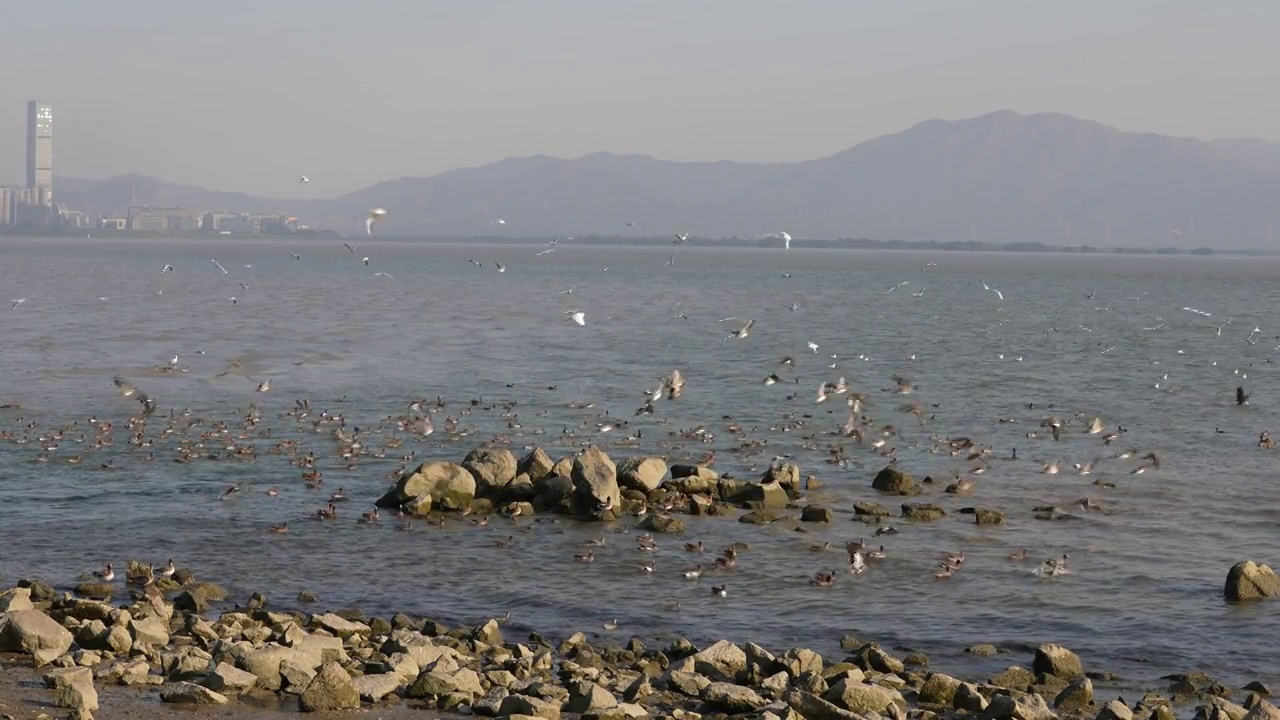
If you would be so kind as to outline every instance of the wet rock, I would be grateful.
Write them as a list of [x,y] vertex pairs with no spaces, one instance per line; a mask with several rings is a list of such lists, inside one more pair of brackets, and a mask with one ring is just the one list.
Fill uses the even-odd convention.
[[647,531],[657,533],[680,533],[685,531],[685,524],[681,519],[668,515],[659,515],[651,513],[640,523],[640,528]]
[[359,709],[360,705],[359,693],[345,670],[336,662],[325,663],[307,685],[299,697],[299,709],[305,712],[351,709]]
[[1266,598],[1280,598],[1280,578],[1268,565],[1259,565],[1251,561],[1243,561],[1235,565],[1229,570],[1224,588],[1224,596],[1227,601],[1235,602]]
[[989,644],[976,644],[965,649],[965,653],[983,657],[992,656],[999,654],[999,649],[993,645]]
[[974,513],[975,519],[975,524],[983,526],[993,526],[1005,524],[1005,516],[1001,511],[985,508],[976,508]]
[[142,658],[115,663],[102,672],[99,677],[104,682],[128,686],[133,685],[152,684],[162,682],[162,678],[150,675],[150,664]]
[[763,525],[778,521],[778,516],[774,511],[765,509],[751,511],[746,513],[739,518],[740,523]]
[[904,503],[901,507],[901,516],[906,519],[926,522],[936,520],[944,517],[946,513],[944,509],[932,503]]
[[1093,699],[1093,688],[1092,681],[1086,676],[1080,676],[1075,679],[1055,697],[1053,705],[1056,709],[1069,711],[1082,710],[1091,704]]
[[805,507],[802,511],[800,520],[803,522],[809,522],[830,523],[833,517],[832,513],[829,509],[817,506],[811,505]]
[[607,504],[613,508],[619,508],[621,504],[621,495],[617,480],[616,467],[608,455],[595,446],[590,446],[580,455],[574,459],[571,477],[574,485],[574,494],[575,514],[586,516],[595,515],[597,506]]
[[47,688],[54,690],[54,703],[56,707],[92,711],[98,710],[99,706],[97,693],[93,685],[93,676],[91,671],[84,667],[54,669],[44,675],[43,680]]
[[920,485],[908,474],[892,466],[885,466],[874,478],[872,484],[873,489],[883,492],[906,496],[919,495],[922,491]]
[[25,588],[29,591],[31,600],[35,603],[51,602],[58,598],[59,594],[53,587],[41,581],[25,578],[18,582],[18,587]]
[[700,697],[703,688],[709,685],[711,681],[695,672],[676,670],[671,670],[666,677],[666,683],[669,690],[693,697]]
[[1037,674],[1043,674],[1067,680],[1072,680],[1084,674],[1083,664],[1077,654],[1066,648],[1056,644],[1044,644],[1037,648],[1032,666],[1032,671]]
[[31,609],[9,613],[5,617],[5,621],[0,628],[0,651],[24,652],[33,656],[35,667],[41,667],[50,663],[67,652],[73,641],[72,633],[39,610]]
[[120,593],[120,589],[116,586],[110,583],[100,582],[86,582],[77,584],[72,591],[77,595],[88,598],[100,599],[112,597]]
[[887,507],[878,503],[863,501],[854,502],[853,508],[856,516],[872,517],[876,518],[892,516],[892,511]]
[[1035,675],[1028,669],[1017,666],[1012,666],[1003,671],[991,677],[989,683],[993,686],[1026,692],[1035,682]]
[[709,684],[702,692],[701,699],[710,707],[732,714],[738,714],[752,712],[768,704],[766,700],[750,688],[723,682],[717,682]]
[[422,498],[430,498],[432,505],[444,509],[454,510],[466,507],[476,498],[477,485],[475,476],[461,465],[446,461],[432,461],[421,464],[415,471],[403,474],[393,488],[376,502],[377,507],[394,508],[410,505]]
[[165,686],[161,689],[160,698],[162,702],[174,704],[193,705],[222,705],[228,703],[228,697],[199,685],[188,682],[177,682]]
[[660,457],[634,457],[625,459],[617,465],[617,472],[618,482],[621,487],[634,489],[647,494],[656,490],[660,487],[668,470],[666,462]]
[[209,603],[222,601],[227,598],[226,590],[212,583],[200,583],[185,590],[174,599],[173,605],[177,610],[199,614],[205,612],[208,608]]
[[476,482],[475,495],[481,497],[493,497],[510,484],[518,474],[518,463],[511,451],[505,448],[491,448],[484,447],[474,449],[465,456],[461,466],[471,473]]

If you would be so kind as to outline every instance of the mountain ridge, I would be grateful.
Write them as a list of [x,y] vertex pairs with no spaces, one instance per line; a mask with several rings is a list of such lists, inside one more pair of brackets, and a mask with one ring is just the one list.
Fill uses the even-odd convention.
[[287,212],[314,226],[358,232],[370,207],[385,207],[390,212],[378,230],[393,235],[663,235],[678,230],[701,236],[755,236],[784,230],[797,237],[871,237],[887,240],[963,240],[1140,246],[1197,244],[1228,249],[1265,246],[1273,213],[1280,216],[1280,145],[1256,139],[1201,140],[1127,131],[1062,113],[1023,114],[1004,110],[958,120],[927,120],[817,159],[775,163],[723,161],[685,162],[599,151],[564,159],[537,153],[423,177],[404,176],[329,199],[272,199],[174,184],[136,173],[96,181],[58,178],[58,199],[77,209],[120,211],[136,193],[137,203],[262,212]]

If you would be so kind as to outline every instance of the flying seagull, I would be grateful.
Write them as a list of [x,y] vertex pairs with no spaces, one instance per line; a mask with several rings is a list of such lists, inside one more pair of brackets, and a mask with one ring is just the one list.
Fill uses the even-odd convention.
[[580,325],[585,325],[585,313],[577,310],[565,311],[565,314],[570,316],[573,321]]
[[372,235],[372,228],[374,223],[383,219],[387,215],[387,211],[382,208],[374,208],[366,219],[366,231],[367,235]]
[[310,180],[307,176],[304,175],[299,177],[299,184],[309,184]]

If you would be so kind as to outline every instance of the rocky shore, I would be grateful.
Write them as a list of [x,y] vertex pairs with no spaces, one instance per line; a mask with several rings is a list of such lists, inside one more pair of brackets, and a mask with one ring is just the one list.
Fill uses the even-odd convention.
[[[1094,682],[1109,680],[1107,673],[1091,672],[1079,656],[1060,645],[1041,645],[1026,661],[987,678],[962,679],[929,670],[928,658],[918,653],[899,658],[875,643],[847,636],[840,657],[826,657],[804,648],[776,649],[720,641],[699,648],[683,638],[660,647],[647,647],[640,638],[600,643],[581,633],[562,639],[505,636],[502,618],[460,628],[401,614],[386,619],[344,611],[309,614],[276,608],[259,593],[232,604],[220,586],[198,580],[186,569],[157,581],[147,566],[130,562],[128,589],[88,583],[63,593],[39,581],[24,580],[0,594],[0,652],[7,653],[5,676],[12,677],[19,665],[34,669],[44,686],[39,695],[48,710],[67,718],[146,717],[162,707],[196,706],[217,717],[269,716],[283,712],[333,712],[377,708],[380,717],[401,717],[421,709],[498,718],[556,720],[568,715],[593,720],[656,718],[683,720],[729,715],[766,720],[852,720],[880,718],[1007,720],[1047,720],[1058,717],[1110,720],[1174,720],[1177,711],[1204,720],[1280,720],[1262,683],[1232,689],[1198,673],[1170,675],[1167,689],[1130,701],[1095,696]],[[15,706],[0,684],[0,712],[5,717],[38,717],[42,710]],[[224,716],[223,706],[240,708]]]

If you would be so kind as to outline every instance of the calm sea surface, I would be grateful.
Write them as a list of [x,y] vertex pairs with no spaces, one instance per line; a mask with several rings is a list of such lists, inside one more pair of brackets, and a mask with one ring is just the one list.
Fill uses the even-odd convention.
[[[21,410],[0,410],[0,428],[32,442],[0,442],[0,573],[9,582],[32,575],[65,587],[106,562],[174,560],[242,594],[259,589],[284,606],[307,589],[326,607],[357,606],[371,613],[410,612],[470,622],[511,610],[514,626],[561,634],[618,619],[618,638],[679,633],[835,653],[844,633],[928,652],[937,668],[974,675],[1030,660],[1030,645],[1053,640],[1077,650],[1091,669],[1118,672],[1125,688],[1155,686],[1159,674],[1196,669],[1238,686],[1252,678],[1280,684],[1273,639],[1280,636],[1280,604],[1229,606],[1220,597],[1226,570],[1239,559],[1280,563],[1277,454],[1256,447],[1259,431],[1280,428],[1274,364],[1280,259],[871,252],[681,247],[668,267],[670,249],[504,246],[362,242],[353,254],[337,242],[5,239],[0,244],[0,298],[27,301],[0,311],[0,402],[21,403]],[[807,498],[837,513],[829,527],[784,521],[762,528],[727,518],[687,518],[687,538],[660,537],[657,555],[642,554],[616,526],[495,518],[487,528],[461,520],[396,533],[391,518],[371,527],[354,522],[389,485],[400,455],[455,460],[501,432],[517,455],[538,444],[557,457],[596,441],[613,455],[662,454],[686,463],[715,448],[719,472],[758,478],[743,467],[785,454],[824,483]],[[904,470],[941,479],[921,496],[951,511],[934,524],[893,521],[903,532],[882,538],[889,557],[858,578],[845,574],[843,552],[816,553],[814,544],[870,538],[873,527],[852,520],[853,501],[902,502],[876,496],[869,482],[887,458],[834,434],[847,416],[843,395],[816,405],[817,385],[841,376],[872,397],[867,413],[901,428],[892,445]],[[171,408],[237,425],[251,402],[263,411],[256,463],[229,459],[174,463],[174,437],[145,450],[130,447],[124,419],[139,406],[114,392],[115,374],[126,375],[162,406],[147,430],[155,436]],[[466,436],[440,431],[346,470],[327,435],[282,417],[301,397],[382,438],[393,433],[379,424],[414,399],[440,396]],[[942,487],[972,464],[929,449],[934,435],[971,437],[996,451],[972,498],[945,496]],[[732,571],[692,583],[679,574],[696,560],[679,546],[697,538],[716,550],[736,540],[750,544]],[[38,463],[44,431],[95,417],[116,422],[115,445],[87,453],[72,430]],[[1077,412],[1128,429],[1112,446],[1073,423],[1059,442],[1028,436],[1050,412],[1066,419]],[[287,436],[322,456],[323,488],[309,491],[286,457],[265,452]],[[646,392],[675,367],[687,378],[686,396],[634,418]],[[933,419],[922,427],[886,389],[896,373],[908,376]],[[761,456],[739,459],[726,416],[769,445]],[[352,498],[336,523],[307,521],[340,485]],[[1006,511],[1007,526],[985,529],[955,510],[975,505]],[[1140,460],[1112,458],[1129,447],[1162,454],[1162,469],[1130,475]],[[1032,574],[1039,561],[1069,552],[1072,574],[1047,579]],[[797,357],[796,384],[762,385],[784,355]],[[962,550],[965,567],[947,582],[931,577],[939,558]],[[678,441],[669,433],[702,425],[715,435],[715,443]],[[984,660],[962,654],[975,643],[994,643],[1012,653]],[[833,588],[812,588],[807,578],[829,567],[843,570]],[[586,541],[604,535],[595,564],[573,562]],[[1037,521],[1033,507],[1056,504],[1073,518]],[[830,442],[846,446],[848,467],[826,463]],[[757,321],[749,338],[721,341],[747,317]],[[519,428],[487,405],[516,402]],[[630,425],[599,434],[604,412]],[[176,353],[185,372],[155,373]],[[1072,503],[1087,495],[1104,509],[1087,513]],[[1233,403],[1237,384],[1252,394],[1247,408]],[[233,482],[245,490],[223,503],[217,497]],[[292,532],[269,536],[266,527],[286,520]],[[216,377],[235,358],[246,373]],[[566,319],[573,308],[586,312],[585,328]],[[608,446],[641,433],[640,448]],[[1093,475],[1077,475],[1070,465],[1093,461]],[[726,582],[728,598],[711,597],[709,586]],[[495,548],[494,540],[515,534],[514,549]],[[644,576],[636,565],[651,557],[658,571]],[[1006,559],[1020,546],[1029,549],[1023,564]],[[1041,474],[1048,461],[1061,461],[1062,474]],[[262,394],[247,376],[272,381]],[[788,418],[807,424],[783,433]]]

